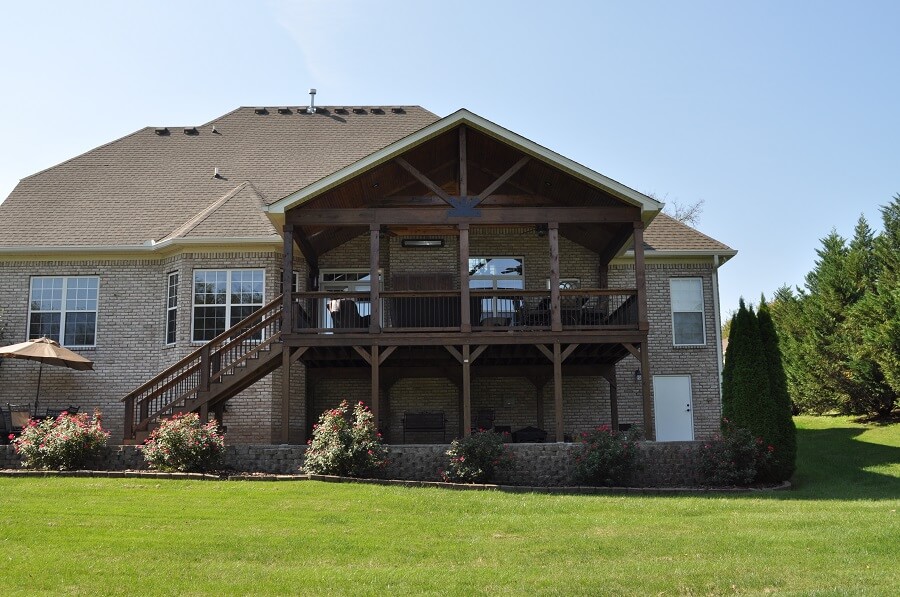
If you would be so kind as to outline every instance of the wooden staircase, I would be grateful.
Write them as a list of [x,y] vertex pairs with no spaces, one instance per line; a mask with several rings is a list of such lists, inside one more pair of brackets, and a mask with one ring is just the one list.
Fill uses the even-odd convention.
[[177,413],[198,412],[202,419],[207,419],[210,412],[218,413],[219,417],[226,401],[281,366],[284,347],[281,340],[282,300],[280,296],[137,388],[122,399],[125,405],[124,444],[142,444],[160,420]]

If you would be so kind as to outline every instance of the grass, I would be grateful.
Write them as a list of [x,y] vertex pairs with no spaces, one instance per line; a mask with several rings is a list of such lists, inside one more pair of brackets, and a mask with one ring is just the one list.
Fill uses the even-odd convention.
[[900,590],[900,426],[861,425],[844,418],[799,417],[800,453],[794,491],[769,494],[672,497],[570,496],[476,492],[306,482],[288,483],[206,482],[130,479],[55,478],[0,478],[0,577],[7,594],[130,594],[134,593],[247,594],[634,594],[898,594]]

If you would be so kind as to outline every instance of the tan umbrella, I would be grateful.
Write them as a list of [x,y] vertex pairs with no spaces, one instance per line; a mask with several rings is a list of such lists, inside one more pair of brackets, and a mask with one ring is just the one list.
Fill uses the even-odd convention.
[[41,362],[37,387],[34,410],[37,412],[43,364],[65,367],[76,370],[93,370],[93,362],[72,351],[60,346],[56,341],[43,337],[41,338],[0,348],[0,357],[24,359]]

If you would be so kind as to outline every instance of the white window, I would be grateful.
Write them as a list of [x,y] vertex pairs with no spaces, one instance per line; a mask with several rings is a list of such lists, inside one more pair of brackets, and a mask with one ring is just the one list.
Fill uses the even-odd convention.
[[[514,290],[524,290],[524,259],[516,257],[471,257],[469,261],[469,289]],[[482,317],[513,317],[520,300],[513,294],[507,297],[502,296],[484,297],[482,301]]]
[[177,337],[177,321],[178,299],[179,275],[176,271],[168,274],[167,282],[166,309],[166,344],[175,344]]
[[673,328],[673,343],[677,346],[689,346],[706,345],[705,333],[702,278],[672,278],[670,282],[670,288]]
[[98,301],[99,278],[91,276],[80,276],[76,277],[31,277],[28,339],[35,339],[45,336],[69,347],[91,347],[96,345],[96,332]]
[[[371,293],[371,278],[369,269],[328,270],[320,273],[319,290],[334,293],[323,300],[320,308],[321,318],[320,325],[325,328],[341,327],[341,322],[334,321],[334,312],[339,305],[334,301],[341,301],[339,293],[347,292],[356,293]],[[357,313],[343,314],[344,322],[346,327],[360,327],[369,324],[362,319],[371,315],[371,304],[369,298],[355,297],[352,300]],[[379,271],[379,283],[383,285],[381,269]],[[348,309],[352,306],[347,304]]]
[[263,306],[264,294],[264,270],[259,269],[251,270],[195,270],[193,284],[193,309],[192,342],[207,342],[242,320]]

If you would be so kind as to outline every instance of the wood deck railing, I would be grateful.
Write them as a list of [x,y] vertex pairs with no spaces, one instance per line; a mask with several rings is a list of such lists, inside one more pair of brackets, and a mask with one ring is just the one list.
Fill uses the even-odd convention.
[[162,417],[181,412],[197,410],[209,401],[216,399],[215,389],[224,386],[225,377],[247,366],[249,362],[281,341],[282,297],[281,295],[239,323],[214,338],[137,388],[122,399],[125,404],[125,439],[132,439],[137,431],[146,431],[151,423]]
[[379,308],[373,311],[381,315],[373,327],[371,297],[367,292],[292,292],[293,332],[305,334],[347,332],[369,333],[424,332],[461,332],[464,327],[472,331],[497,331],[504,328],[519,331],[540,331],[553,329],[555,307],[558,311],[560,330],[591,330],[638,329],[637,293],[636,289],[594,289],[560,290],[558,305],[554,307],[550,290],[494,289],[490,290],[472,289],[468,291],[468,309],[464,309],[461,291],[379,291]]

